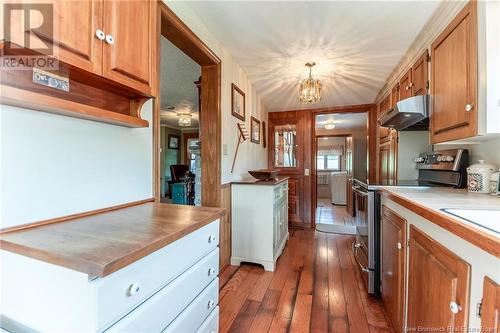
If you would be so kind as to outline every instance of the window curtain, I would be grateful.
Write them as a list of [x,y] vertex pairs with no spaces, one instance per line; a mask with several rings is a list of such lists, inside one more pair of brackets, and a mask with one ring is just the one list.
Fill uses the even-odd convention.
[[333,155],[342,156],[344,153],[344,146],[342,145],[337,145],[333,146],[329,145],[330,146],[323,146],[325,147],[319,146],[318,149],[318,155],[320,156]]

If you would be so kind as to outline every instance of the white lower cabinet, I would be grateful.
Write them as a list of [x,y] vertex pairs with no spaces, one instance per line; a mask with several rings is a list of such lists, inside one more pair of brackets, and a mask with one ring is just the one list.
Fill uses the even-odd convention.
[[[127,266],[103,278],[95,278],[79,272],[6,251],[1,251],[2,271],[1,301],[2,305],[0,327],[9,332],[21,332],[27,329],[42,332],[146,332],[196,332],[208,317],[219,313],[213,311],[218,307],[219,237],[219,219],[195,231]],[[179,318],[189,317],[189,326]],[[217,333],[218,329],[212,325],[212,331]],[[175,331],[171,327],[179,327]]]
[[288,228],[288,180],[276,183],[271,181],[268,185],[262,183],[256,184],[250,183],[246,184],[236,183],[231,184],[232,194],[232,250],[231,265],[240,265],[242,261],[260,264],[268,271],[274,271],[277,259],[281,254],[289,237]]

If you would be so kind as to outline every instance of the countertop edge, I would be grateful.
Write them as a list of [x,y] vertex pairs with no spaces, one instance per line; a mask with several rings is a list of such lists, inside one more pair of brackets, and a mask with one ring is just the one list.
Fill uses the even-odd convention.
[[[80,272],[91,276],[104,277],[121,269],[172,243],[185,236],[226,215],[226,208],[219,208],[217,211],[194,224],[165,237],[161,238],[156,241],[134,250],[126,255],[102,265],[86,260],[72,256],[64,256],[53,252],[37,249],[0,238],[0,249],[59,266]],[[33,226],[38,228],[44,226]]]
[[444,213],[441,213],[433,209],[422,205],[414,201],[399,194],[393,192],[385,188],[379,190],[382,194],[382,195],[395,202],[435,224],[449,231],[468,242],[497,257],[500,258],[500,242],[495,237],[468,225],[463,222]]

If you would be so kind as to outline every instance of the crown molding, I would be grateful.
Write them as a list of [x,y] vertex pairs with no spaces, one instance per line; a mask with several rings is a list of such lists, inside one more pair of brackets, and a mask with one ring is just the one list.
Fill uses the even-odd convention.
[[376,103],[389,94],[393,86],[420,56],[427,48],[430,54],[430,46],[435,39],[445,28],[458,13],[466,4],[469,1],[444,0],[438,7],[431,16],[394,69],[386,80],[386,82],[377,95],[375,102]]

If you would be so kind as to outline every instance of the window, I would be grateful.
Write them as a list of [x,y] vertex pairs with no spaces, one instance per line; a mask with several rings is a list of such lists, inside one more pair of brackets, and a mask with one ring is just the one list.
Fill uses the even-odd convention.
[[317,158],[317,170],[339,171],[340,171],[341,167],[340,162],[340,155],[318,155]]

